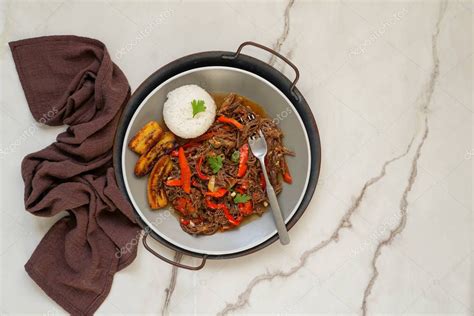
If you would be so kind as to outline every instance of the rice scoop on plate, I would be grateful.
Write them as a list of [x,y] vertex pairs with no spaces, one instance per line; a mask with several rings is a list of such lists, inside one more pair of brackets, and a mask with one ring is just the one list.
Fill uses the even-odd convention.
[[205,133],[213,123],[216,115],[216,105],[211,95],[202,88],[196,85],[184,85],[168,93],[167,98],[163,108],[163,115],[165,123],[171,132],[180,137],[186,139],[195,138]]

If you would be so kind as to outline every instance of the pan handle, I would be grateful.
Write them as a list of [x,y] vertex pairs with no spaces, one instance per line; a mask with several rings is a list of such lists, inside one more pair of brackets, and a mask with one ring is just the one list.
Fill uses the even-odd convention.
[[202,260],[202,262],[197,266],[189,266],[169,259],[161,255],[151,248],[146,241],[149,234],[146,230],[142,240],[144,247],[151,253],[160,259],[174,266],[190,270],[199,270],[203,268],[205,264],[207,259],[207,255],[203,255]]
[[222,56],[222,58],[227,59],[236,59],[240,54],[242,50],[245,46],[253,46],[259,48],[268,52],[278,57],[289,65],[295,72],[295,77],[290,87],[290,93],[298,100],[300,99],[299,98],[296,93],[295,90],[296,83],[298,82],[300,76],[299,71],[295,64],[294,64],[287,58],[278,52],[268,47],[258,43],[251,41],[246,41],[241,44],[238,48],[235,54],[231,55],[226,55]]

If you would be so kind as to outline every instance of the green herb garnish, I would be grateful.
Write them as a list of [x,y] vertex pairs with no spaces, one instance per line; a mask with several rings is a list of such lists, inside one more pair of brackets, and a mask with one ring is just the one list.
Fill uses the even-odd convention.
[[250,200],[251,198],[251,197],[245,194],[243,194],[237,193],[233,200],[236,204],[240,203],[244,203]]
[[222,168],[223,162],[224,157],[220,155],[218,156],[209,156],[207,157],[207,161],[213,172],[215,174]]
[[239,162],[240,156],[240,155],[239,151],[234,151],[231,157],[231,160],[235,163]]
[[191,103],[193,110],[193,119],[195,115],[206,110],[206,108],[205,104],[203,100],[196,100],[194,99]]

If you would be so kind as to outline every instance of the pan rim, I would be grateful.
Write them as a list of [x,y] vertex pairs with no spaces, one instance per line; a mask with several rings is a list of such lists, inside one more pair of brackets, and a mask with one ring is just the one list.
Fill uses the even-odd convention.
[[305,139],[305,143],[307,148],[307,169],[304,187],[294,207],[285,221],[287,224],[295,215],[299,209],[307,192],[308,187],[312,171],[311,160],[311,152],[310,141],[307,129],[300,114],[294,105],[284,93],[272,83],[266,79],[250,71],[238,68],[226,66],[205,66],[191,69],[177,74],[169,78],[161,83],[150,92],[139,104],[128,123],[126,129],[122,144],[122,149],[120,154],[121,158],[121,165],[123,181],[128,197],[134,208],[137,215],[149,229],[167,242],[179,248],[189,252],[217,256],[222,256],[235,254],[250,250],[270,240],[277,232],[276,228],[269,233],[253,242],[241,247],[223,251],[208,250],[190,247],[180,243],[166,235],[161,233],[159,229],[145,216],[132,195],[129,185],[128,176],[125,170],[125,154],[128,147],[123,145],[129,137],[131,128],[139,112],[151,97],[166,84],[181,77],[194,72],[205,70],[214,70],[216,69],[240,72],[253,77],[263,82],[279,94],[296,115],[296,117],[303,131]]

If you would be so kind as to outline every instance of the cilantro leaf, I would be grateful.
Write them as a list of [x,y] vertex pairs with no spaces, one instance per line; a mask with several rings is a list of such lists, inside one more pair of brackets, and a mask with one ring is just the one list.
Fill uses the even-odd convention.
[[205,104],[203,100],[196,100],[194,99],[191,103],[193,111],[193,119],[195,115],[206,110],[206,108]]
[[215,175],[222,167],[224,158],[220,155],[218,156],[209,156],[207,157],[207,161],[213,172]]
[[234,203],[238,204],[239,203],[244,203],[250,200],[251,198],[251,197],[245,194],[243,194],[237,193],[235,197],[234,198]]
[[240,156],[240,155],[239,151],[234,151],[231,157],[231,160],[235,163],[239,162]]

